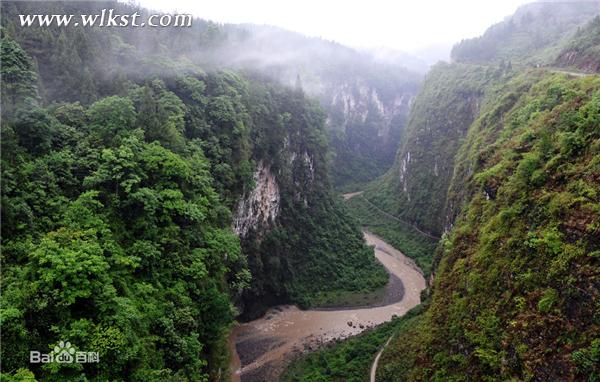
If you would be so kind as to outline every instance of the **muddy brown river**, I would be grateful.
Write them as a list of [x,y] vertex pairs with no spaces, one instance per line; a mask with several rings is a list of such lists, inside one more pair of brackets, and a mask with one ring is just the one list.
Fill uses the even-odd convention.
[[291,305],[285,305],[272,308],[260,319],[238,325],[232,332],[229,339],[230,348],[233,354],[230,369],[233,382],[276,381],[288,362],[300,352],[314,350],[332,340],[345,338],[358,334],[368,328],[391,320],[394,315],[400,316],[420,303],[420,293],[426,286],[426,282],[421,271],[412,260],[374,234],[363,230],[366,242],[375,248],[375,255],[388,271],[400,279],[404,287],[404,292],[401,301],[384,306],[350,309],[328,310],[301,310]]

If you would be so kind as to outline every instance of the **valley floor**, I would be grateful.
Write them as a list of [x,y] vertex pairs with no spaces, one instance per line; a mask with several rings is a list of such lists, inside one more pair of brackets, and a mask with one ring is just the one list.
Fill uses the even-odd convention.
[[427,286],[422,272],[413,260],[409,258],[377,236],[367,231],[363,231],[366,242],[375,248],[375,255],[390,273],[402,281],[404,294],[400,300],[389,305],[355,309],[341,308],[334,310],[309,310],[303,311],[294,306],[280,306],[272,308],[261,318],[238,326],[231,332],[230,343],[233,353],[231,367],[232,381],[255,382],[253,381],[277,380],[288,362],[301,352],[313,350],[331,341],[356,335],[369,328],[391,320],[393,316],[400,316],[420,303],[420,293]]

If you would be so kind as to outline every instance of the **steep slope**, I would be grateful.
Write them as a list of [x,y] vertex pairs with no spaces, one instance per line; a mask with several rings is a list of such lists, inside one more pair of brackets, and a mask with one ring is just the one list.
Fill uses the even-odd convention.
[[595,58],[595,48],[596,20],[591,18],[600,10],[598,2],[546,2],[529,4],[518,9],[516,13],[505,21],[492,27],[481,37],[463,41],[455,46],[452,57],[455,63],[448,65],[438,65],[430,71],[416,100],[394,164],[387,173],[366,187],[364,197],[381,209],[437,237],[450,228],[454,218],[462,206],[461,202],[453,199],[461,192],[452,189],[448,194],[454,172],[455,157],[468,128],[478,115],[482,100],[493,85],[501,83],[516,70],[526,65],[539,64],[571,70],[584,69],[583,62],[587,62],[588,70],[593,69]]
[[553,63],[538,54],[555,45],[566,36],[600,12],[600,1],[540,1],[521,6],[514,14],[503,21],[489,28],[482,36],[462,41],[454,46],[451,53],[452,60],[456,62],[483,63],[493,63],[510,62],[514,64],[545,65]]
[[208,66],[229,67],[260,72],[286,85],[301,89],[309,95],[318,99],[327,114],[326,125],[332,153],[330,169],[332,183],[336,188],[352,190],[382,174],[392,165],[399,145],[411,102],[418,90],[422,72],[427,69],[424,64],[420,72],[407,70],[403,65],[403,61],[381,60],[370,54],[317,38],[310,38],[274,27],[250,25],[225,25],[224,30],[226,37],[217,49],[211,49],[208,56],[198,58]]
[[442,248],[441,261],[437,270],[431,304],[418,328],[402,333],[384,353],[380,361],[378,380],[466,380],[467,376],[479,380],[584,380],[598,378],[598,324],[594,304],[598,297],[597,253],[600,248],[599,236],[600,146],[600,81],[599,77],[578,78],[530,71],[516,77],[498,89],[497,97],[491,98],[469,133],[469,139],[465,146],[472,167],[469,176],[463,180],[472,191],[466,199],[466,206]]
[[[129,4],[112,2],[8,2],[2,7],[7,21],[5,27],[37,61],[41,77],[49,87],[40,89],[42,97],[55,100],[90,102],[98,97],[122,91],[124,80],[153,73],[161,76],[172,75],[179,70],[194,71],[196,65],[208,70],[230,69],[260,73],[287,86],[302,88],[307,94],[318,99],[327,114],[327,133],[333,153],[330,169],[333,186],[351,188],[356,184],[369,181],[386,171],[393,163],[409,108],[410,102],[418,90],[421,74],[405,68],[402,61],[377,59],[373,54],[357,51],[333,42],[308,37],[274,27],[230,24],[222,25],[195,18],[190,28],[62,28],[16,27],[17,14],[94,14],[104,8],[110,8],[121,14],[130,14],[137,10],[144,17],[149,11]],[[38,48],[50,39],[56,42],[54,52]],[[69,60],[75,68],[68,69],[55,63]],[[74,50],[66,41],[82,41]],[[103,54],[89,54],[101,50]],[[428,68],[423,64],[422,72]]]
[[[36,100],[36,75],[32,61],[16,42],[3,35],[2,42],[2,102],[12,102],[9,109],[2,109],[2,379],[27,380],[109,380],[116,379],[154,381],[173,379],[185,380],[214,378],[225,366],[224,337],[235,314],[228,296],[240,294],[249,282],[246,258],[242,253],[239,240],[230,229],[227,208],[215,190],[218,185],[210,171],[210,163],[203,154],[200,142],[186,139],[183,135],[184,103],[159,80],[140,86],[131,86],[129,94],[104,98],[86,107],[77,103],[43,108]],[[103,360],[75,368],[71,365],[29,363],[30,350],[48,354],[61,341],[68,341],[78,351],[95,352]],[[198,90],[204,82],[181,78]],[[209,92],[207,100],[218,96]]]
[[[216,77],[207,74],[200,64],[206,65],[211,73],[226,64],[220,61],[233,48],[231,41],[246,29],[234,25],[220,27],[197,18],[190,29],[164,28],[49,28],[17,26],[18,14],[46,12],[52,14],[92,14],[109,5],[118,13],[149,12],[127,4],[111,2],[62,3],[14,2],[3,7],[3,25],[31,54],[38,69],[44,102],[80,101],[84,105],[106,95],[127,93],[132,83],[145,84],[155,79],[163,80],[167,88],[183,100],[185,138],[199,140],[211,167],[216,190],[223,198],[227,207],[234,212],[234,226],[242,238],[245,251],[250,254],[250,266],[254,276],[253,287],[261,302],[293,300],[307,306],[319,291],[342,289],[351,290],[371,289],[384,283],[385,273],[368,255],[355,223],[336,206],[330,191],[328,150],[324,116],[316,103],[306,102],[304,90],[278,90],[273,77],[254,72],[239,73],[227,71]],[[303,251],[290,255],[293,251],[263,261],[258,258],[273,237],[265,237],[268,231],[291,244],[301,238],[306,244]],[[274,201],[253,199],[252,183],[257,183],[254,195],[259,193],[266,180]],[[351,59],[357,56],[357,52],[334,44],[337,48],[330,56]],[[315,266],[332,258],[339,259],[340,269],[323,266],[321,272],[313,272]],[[139,104],[150,109],[160,107],[146,101],[147,95],[141,93]],[[302,44],[314,44],[313,40],[292,34]],[[204,91],[215,92],[218,97],[207,99],[202,95]],[[175,132],[156,132],[153,140]],[[365,277],[356,277],[355,269],[365,269]],[[326,51],[321,43],[317,43],[318,51]],[[274,278],[263,285],[262,278]],[[292,38],[281,32],[286,42]],[[359,65],[368,66],[366,57]],[[296,71],[284,65],[279,69]],[[283,285],[284,278],[294,285]],[[266,89],[256,85],[267,82]],[[318,219],[324,221],[321,228],[317,223]]]
[[316,38],[310,38],[274,27],[249,25],[225,25],[225,30],[228,37],[219,48],[211,51],[206,61],[241,69],[259,71],[287,85],[301,88],[308,94],[318,99],[327,113],[327,127],[333,153],[331,167],[332,181],[335,186],[348,189],[377,177],[392,165],[411,102],[418,89],[421,74],[426,68],[425,63],[419,72],[404,69],[402,59],[378,59],[375,53],[359,52],[336,43]]
[[441,64],[435,66],[426,77],[421,91],[415,101],[405,135],[394,166],[386,175],[368,187],[364,195],[370,201],[384,210],[403,219],[432,234],[439,235],[443,232],[446,195],[453,171],[453,159],[469,126],[476,117],[487,87],[502,78],[505,70],[481,66],[462,64]]
[[[2,379],[36,377],[42,380],[202,380],[223,378],[227,357],[224,337],[240,307],[246,315],[256,315],[270,303],[286,301],[309,305],[321,294],[336,291],[366,291],[385,285],[388,276],[363,243],[357,224],[337,205],[329,183],[324,113],[316,102],[308,99],[302,91],[286,88],[264,77],[225,70],[206,73],[199,66],[165,49],[154,49],[165,36],[157,32],[147,34],[142,41],[136,31],[93,28],[18,28],[14,15],[45,7],[49,13],[92,13],[107,3],[13,3],[2,6],[2,191],[2,335]],[[29,350],[48,352],[62,340],[69,340],[79,350],[98,350],[103,363],[51,367],[27,363]],[[201,39],[210,29],[209,23],[187,30],[178,45]],[[128,5],[109,3],[130,12]]]
[[[393,338],[380,359],[377,374],[377,381],[537,380],[542,381],[596,380],[598,376],[598,324],[595,303],[600,295],[598,275],[600,188],[600,79],[597,75],[582,78],[532,69],[523,73],[512,72],[488,89],[481,101],[480,110],[458,150],[449,198],[461,206],[454,226],[439,247],[434,282],[425,309],[394,331]],[[370,335],[347,341],[302,358],[289,369],[288,376],[298,375],[308,381],[335,375],[343,375],[350,380],[364,380],[369,365],[366,361],[350,362],[348,356],[358,349],[373,357],[391,330],[383,326]]]
[[327,123],[331,145],[334,151],[331,166],[332,181],[338,189],[353,191],[360,188],[361,184],[371,181],[391,167],[401,141],[402,133],[405,127],[409,109],[413,99],[417,92],[419,75],[404,73],[397,68],[374,64],[370,69],[371,73],[368,78],[363,74],[351,75],[343,81],[330,84],[324,93],[318,96],[328,113]]
[[[436,66],[425,79],[421,93],[417,96],[395,165],[362,194],[372,208],[355,208],[363,221],[368,221],[375,208],[402,220],[402,226],[413,226],[414,230],[398,229],[388,235],[411,250],[409,238],[417,228],[444,234],[436,253],[431,291],[424,312],[410,319],[410,324],[401,326],[380,358],[377,373],[377,381],[461,381],[476,380],[593,381],[599,379],[599,323],[597,318],[599,229],[600,192],[600,79],[598,75],[568,74],[571,70],[585,69],[578,60],[564,61],[563,49],[581,52],[583,58],[595,56],[595,20],[581,25],[598,12],[579,14],[591,4],[532,4],[545,12],[520,17],[537,18],[530,29],[523,23],[521,33],[487,33],[482,38],[460,45],[456,63]],[[362,380],[366,374],[366,363],[345,367],[338,361],[347,357],[348,351],[359,347],[375,356],[371,341],[380,337],[375,334],[370,339],[346,341],[300,361],[290,369],[312,381],[332,373]],[[564,18],[566,23],[547,23],[547,28],[561,27],[561,32],[548,31],[549,38],[536,48],[534,30],[546,37],[544,22]],[[533,57],[553,68],[545,70],[524,67]]]
[[598,48],[600,45],[600,16],[596,16],[592,21],[582,27],[578,28],[576,32],[568,38],[566,42],[559,44],[560,49],[554,65],[560,67],[572,68],[586,72],[600,72],[600,51]]

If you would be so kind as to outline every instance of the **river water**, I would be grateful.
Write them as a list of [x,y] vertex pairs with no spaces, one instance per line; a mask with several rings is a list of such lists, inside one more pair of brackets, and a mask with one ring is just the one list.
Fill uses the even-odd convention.
[[301,310],[291,305],[278,306],[270,309],[262,318],[237,326],[232,332],[229,339],[230,348],[233,354],[230,369],[233,382],[276,381],[289,360],[302,351],[313,350],[334,339],[341,339],[358,334],[369,327],[391,320],[394,315],[400,316],[420,303],[420,293],[426,286],[426,282],[421,271],[412,260],[374,234],[363,230],[366,243],[375,247],[375,256],[387,269],[401,280],[404,286],[404,295],[400,301],[389,305],[368,308],[329,310]]

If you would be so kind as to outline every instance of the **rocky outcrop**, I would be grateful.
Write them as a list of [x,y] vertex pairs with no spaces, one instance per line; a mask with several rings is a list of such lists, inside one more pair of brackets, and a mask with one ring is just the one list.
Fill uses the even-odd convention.
[[583,72],[592,73],[596,73],[600,72],[600,55],[594,50],[591,49],[588,51],[579,52],[575,50],[568,50],[559,55],[555,63],[556,66],[576,69]]
[[328,126],[345,131],[349,123],[366,123],[369,117],[381,120],[378,126],[378,137],[388,138],[392,121],[396,116],[401,115],[406,116],[408,112],[414,93],[410,92],[395,94],[393,98],[388,100],[383,100],[376,87],[371,86],[362,80],[358,80],[352,84],[347,82],[333,89],[332,89],[327,108],[333,112],[338,118],[332,120],[331,111],[328,120]]
[[403,186],[403,190],[407,195],[408,200],[410,201],[410,195],[408,194],[407,183],[406,175],[407,173],[407,167],[410,163],[411,158],[410,155],[410,151],[407,151],[406,155],[402,158],[400,166],[399,179]]
[[416,86],[387,86],[362,78],[358,78],[351,81],[345,81],[328,89],[326,93],[319,97],[328,114],[327,125],[334,154],[331,162],[333,185],[340,186],[357,182],[367,182],[382,174],[392,166],[398,149],[405,124],[416,90]]
[[280,211],[280,191],[274,175],[271,172],[270,168],[260,161],[254,174],[254,181],[255,185],[253,189],[242,197],[238,204],[236,213],[234,217],[234,230],[240,237],[244,238],[252,231],[263,231],[268,229],[272,226]]
[[423,84],[423,88],[411,109],[411,116],[402,134],[402,146],[398,151],[395,163],[388,173],[366,188],[365,197],[399,217],[412,223],[428,234],[439,237],[443,232],[447,218],[445,213],[448,190],[454,171],[454,158],[470,126],[478,114],[485,93],[479,89],[484,89],[495,80],[496,74],[487,72],[486,67],[460,64],[438,64],[431,70]]

